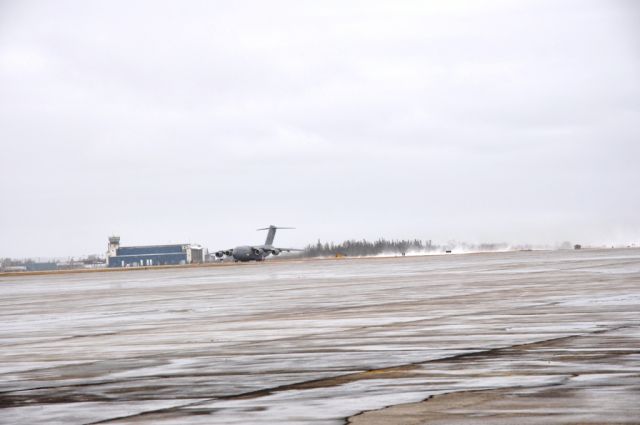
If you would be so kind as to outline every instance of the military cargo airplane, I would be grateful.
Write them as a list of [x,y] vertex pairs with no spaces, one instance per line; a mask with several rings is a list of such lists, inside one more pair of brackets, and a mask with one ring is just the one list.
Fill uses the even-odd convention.
[[281,252],[302,251],[298,249],[288,248],[278,248],[273,246],[273,243],[277,229],[294,229],[289,227],[278,227],[271,224],[268,228],[256,229],[259,231],[268,230],[267,237],[264,245],[243,246],[239,246],[232,249],[224,250],[215,252],[215,257],[221,260],[225,257],[232,257],[235,262],[262,261],[268,256],[271,255],[278,256]]

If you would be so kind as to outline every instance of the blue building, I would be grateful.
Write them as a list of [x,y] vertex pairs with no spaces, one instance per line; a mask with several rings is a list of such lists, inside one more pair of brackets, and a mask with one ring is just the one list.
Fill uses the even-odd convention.
[[108,267],[134,267],[164,265],[175,265],[197,263],[203,263],[203,248],[197,245],[183,244],[139,246],[120,247],[120,239],[117,235],[109,238],[109,246],[107,254],[107,263]]

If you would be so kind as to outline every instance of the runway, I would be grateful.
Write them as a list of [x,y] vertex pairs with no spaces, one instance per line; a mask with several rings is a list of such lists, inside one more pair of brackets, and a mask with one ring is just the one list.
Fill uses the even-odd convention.
[[0,278],[0,423],[121,424],[419,424],[536,424],[638,424],[640,413],[640,249],[543,251],[244,264],[225,267],[191,268]]

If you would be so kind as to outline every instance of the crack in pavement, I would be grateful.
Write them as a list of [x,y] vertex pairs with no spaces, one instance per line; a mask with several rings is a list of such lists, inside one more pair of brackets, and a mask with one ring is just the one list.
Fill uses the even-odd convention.
[[[563,380],[541,384],[491,386],[484,388],[438,392],[418,401],[403,403],[390,404],[380,408],[362,411],[344,418],[344,425],[352,425],[362,423],[357,419],[363,415],[374,414],[372,418],[363,419],[367,424],[369,420],[374,420],[375,424],[382,423],[386,424],[390,414],[375,416],[379,413],[383,413],[388,409],[408,407],[399,414],[397,410],[390,415],[394,419],[393,423],[404,417],[403,415],[408,415],[412,418],[420,418],[421,423],[428,423],[430,416],[420,416],[416,410],[411,411],[411,406],[419,406],[434,400],[439,400],[444,397],[459,396],[470,394],[484,394],[498,391],[503,392],[508,391],[512,392],[521,389],[531,390],[536,389],[546,389],[563,386],[575,379],[585,375],[614,373],[623,376],[640,377],[640,374],[630,374],[625,371],[602,371],[582,373],[574,372],[561,374],[552,374],[548,376],[563,376]],[[638,327],[637,323],[616,326],[608,329],[603,329],[578,335],[571,336],[507,347],[506,350],[516,350],[529,347],[543,346],[563,340],[585,337],[626,329]],[[635,355],[640,354],[640,350],[635,348],[615,352],[616,355]],[[457,356],[453,358],[436,360],[435,362],[447,361],[451,359],[472,358],[476,355],[484,353],[470,353],[466,355]],[[499,355],[502,349],[489,350],[485,353],[492,352]],[[476,407],[474,411],[478,412]]]
[[[324,335],[333,335],[348,332],[371,329],[383,329],[387,327],[392,327],[397,325],[404,326],[445,319],[468,316],[468,313],[452,314],[446,314],[433,318],[424,318],[406,321],[401,321],[380,325],[358,326],[353,327],[339,331],[333,331],[319,332],[308,334],[301,336],[290,336],[266,340],[246,342],[241,342],[229,345],[232,347],[245,347],[270,342],[294,340],[302,340]],[[64,385],[56,385],[44,386],[4,391],[0,391],[0,395],[57,388],[58,389],[106,385],[113,384],[120,382],[129,382],[142,381],[156,377],[165,377],[165,375],[154,375],[152,376],[134,377],[123,379],[118,379],[84,383]],[[127,360],[138,360],[147,361],[156,358],[166,360],[160,352],[159,354],[141,356],[128,358]],[[538,303],[532,307],[536,308],[550,306],[561,303],[557,301]],[[22,373],[37,371],[56,370],[62,366],[55,366],[48,368],[38,368],[20,372]],[[72,364],[66,366],[87,365],[99,364],[99,362],[84,362],[86,363]],[[519,307],[514,307],[502,310],[502,313],[519,309]],[[484,314],[491,313],[492,310],[476,312],[473,314]],[[113,335],[118,334],[118,332],[109,332],[96,335]],[[63,338],[70,339],[82,337],[82,335]],[[234,356],[234,353],[227,353],[224,357]],[[166,377],[180,377],[180,375],[166,375]],[[207,376],[205,373],[197,376]],[[419,364],[423,362],[410,363],[413,364]],[[219,373],[215,375],[224,375]]]
[[[453,361],[464,359],[470,359],[475,357],[498,356],[508,351],[563,341],[581,337],[606,333],[636,326],[635,324],[626,324],[605,329],[601,329],[590,332],[582,333],[512,345],[484,350],[480,350],[434,359],[381,368],[376,368],[329,378],[322,378],[241,393],[204,399],[182,405],[159,409],[154,409],[127,416],[110,418],[85,424],[90,425],[104,424],[121,420],[143,417],[149,415],[177,412],[185,408],[194,407],[221,400],[240,400],[264,397],[277,393],[288,391],[299,391],[337,386],[366,379],[379,379],[385,376],[393,378],[396,373],[405,372],[416,369],[420,365]],[[356,414],[364,414],[364,411]]]

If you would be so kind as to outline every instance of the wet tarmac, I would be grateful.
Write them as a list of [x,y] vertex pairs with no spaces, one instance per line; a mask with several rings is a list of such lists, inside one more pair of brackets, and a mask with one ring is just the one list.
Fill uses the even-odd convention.
[[252,264],[235,266],[0,278],[0,423],[134,424],[347,424],[488,424],[639,424],[640,416],[640,249],[501,253]]

